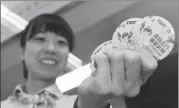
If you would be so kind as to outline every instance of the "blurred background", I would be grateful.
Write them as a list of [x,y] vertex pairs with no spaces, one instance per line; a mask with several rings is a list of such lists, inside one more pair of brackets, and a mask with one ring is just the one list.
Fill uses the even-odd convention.
[[[1,1],[1,101],[3,100],[12,93],[12,91],[17,84],[24,83],[24,80],[22,76],[22,66],[21,61],[19,56],[20,52],[19,41],[19,37],[15,34],[22,30],[29,20],[41,13],[54,13],[63,16],[71,26],[75,34],[75,44],[74,49],[71,56],[72,60],[76,61],[78,65],[77,66],[70,62],[67,68],[67,71],[71,71],[76,69],[90,62],[90,58],[91,54],[96,47],[105,41],[110,40],[114,31],[119,24],[123,21],[129,18],[136,17],[143,17],[151,15],[155,15],[164,17],[166,19],[171,23],[175,30],[176,36],[175,46],[170,54],[178,53],[178,36],[179,8],[178,1],[124,1],[87,1],[89,2],[81,1]],[[75,88],[68,91],[69,94],[76,94],[77,92],[76,88]],[[13,15],[9,15],[7,9],[13,13]],[[8,20],[7,16],[13,18]],[[11,19],[15,19],[16,23]],[[2,10],[2,4],[4,8]],[[21,21],[19,22],[19,18]]]

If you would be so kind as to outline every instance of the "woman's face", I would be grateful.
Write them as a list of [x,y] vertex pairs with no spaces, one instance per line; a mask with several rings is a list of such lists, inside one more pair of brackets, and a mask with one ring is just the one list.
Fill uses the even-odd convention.
[[26,64],[26,66],[29,72],[29,76],[30,75],[34,77],[50,79],[48,78],[55,78],[60,75],[61,75],[65,74],[63,73],[67,63],[67,60],[69,52],[69,44],[65,38],[61,36],[56,36],[58,35],[52,32],[43,32],[45,33],[40,33],[36,34],[33,38],[28,41],[27,40],[26,46],[23,52],[23,56]]

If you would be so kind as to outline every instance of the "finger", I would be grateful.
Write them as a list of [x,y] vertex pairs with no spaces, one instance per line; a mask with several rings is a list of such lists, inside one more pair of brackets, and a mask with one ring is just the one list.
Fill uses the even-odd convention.
[[103,82],[104,80],[107,84],[107,82],[110,78],[110,68],[109,61],[107,55],[103,54],[98,54],[98,55],[94,57],[94,61],[96,65],[96,71],[95,69],[96,73],[95,71],[96,75],[96,79],[102,81]]
[[153,73],[158,66],[158,61],[157,63],[156,59],[150,54],[151,53],[146,50],[141,48],[137,48],[136,50],[135,48],[135,52],[136,52],[141,56],[142,64],[141,76],[143,84],[146,83],[146,82],[148,79]]
[[129,97],[133,97],[136,96],[139,92],[140,87],[141,83],[141,65],[142,61],[141,60],[140,55],[139,55],[135,52],[127,50],[124,51],[125,55],[125,66],[126,72],[125,70],[126,74],[126,90],[127,94],[125,94]]
[[121,89],[121,92],[124,87],[125,82],[124,67],[124,54],[123,52],[116,49],[105,49],[103,53],[107,55],[109,59],[111,72],[111,80],[114,88],[120,92],[120,91]]

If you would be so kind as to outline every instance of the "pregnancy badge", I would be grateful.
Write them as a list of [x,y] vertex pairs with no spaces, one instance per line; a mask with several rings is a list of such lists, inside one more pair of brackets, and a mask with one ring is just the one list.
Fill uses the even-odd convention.
[[127,20],[121,23],[121,24],[116,30],[113,35],[112,40],[113,43],[120,48],[122,43],[123,48],[126,49],[134,49],[136,47],[141,47],[142,45],[141,41],[142,42],[140,35],[139,37],[139,30],[141,23],[140,25],[139,20],[142,20],[139,18],[131,18]]
[[143,45],[146,49],[147,50],[157,59],[155,60],[161,60],[165,58],[172,50],[174,46],[175,35],[174,30],[170,23],[165,19],[161,17],[157,16],[148,16],[143,19],[141,28],[140,29],[140,36],[142,37]]

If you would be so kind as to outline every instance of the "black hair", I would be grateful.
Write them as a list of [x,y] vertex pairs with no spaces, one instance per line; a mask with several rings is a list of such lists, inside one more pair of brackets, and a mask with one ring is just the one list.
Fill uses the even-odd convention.
[[[28,24],[24,30],[17,35],[19,35],[21,36],[20,41],[20,45],[22,49],[24,49],[26,45],[26,42],[34,37],[37,33],[44,32],[48,31],[53,32],[63,37],[68,41],[69,45],[69,51],[71,52],[73,48],[74,40],[74,34],[70,26],[62,17],[58,15],[52,14],[46,13],[48,14],[41,14],[37,16],[31,20],[30,20]],[[28,76],[28,71],[27,69],[24,61],[22,61],[23,67],[23,75],[26,80]]]

